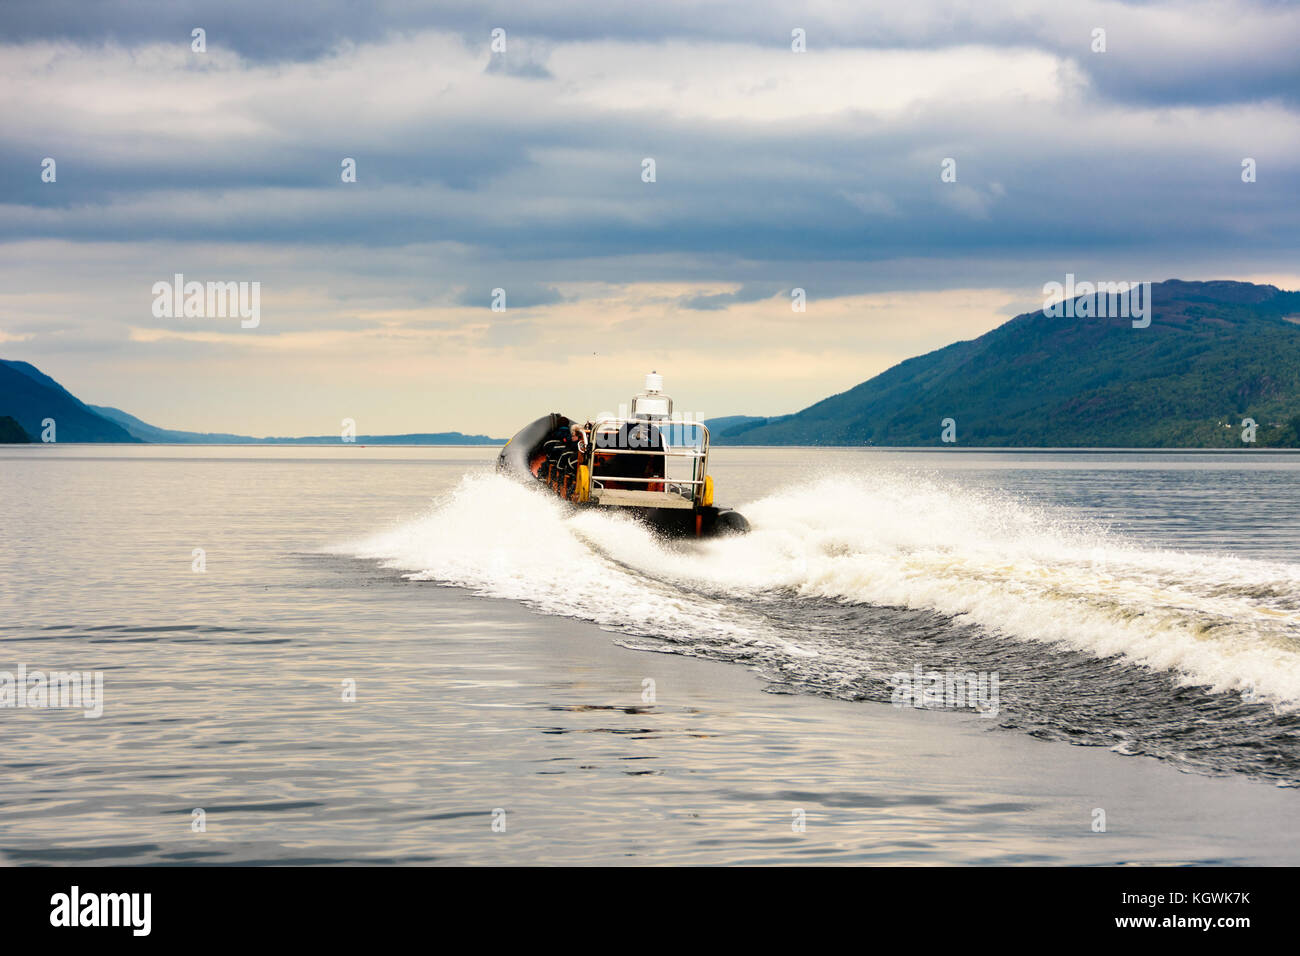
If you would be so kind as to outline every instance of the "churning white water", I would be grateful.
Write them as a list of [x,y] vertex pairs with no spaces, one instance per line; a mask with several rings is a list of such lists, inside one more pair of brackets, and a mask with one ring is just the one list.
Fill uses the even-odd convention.
[[799,601],[809,599],[933,611],[997,637],[1009,658],[1027,641],[1164,671],[1177,683],[1235,692],[1286,708],[1300,703],[1300,564],[1140,546],[1066,511],[912,474],[884,470],[864,475],[827,477],[803,487],[782,490],[742,507],[754,529],[748,536],[686,543],[661,541],[630,519],[592,511],[574,513],[559,501],[497,475],[471,475],[422,517],[345,547],[348,554],[378,559],[416,579],[458,585],[482,594],[518,600],[547,613],[574,616],[637,634],[716,646],[761,648],[771,656],[810,657],[818,653],[798,640]]

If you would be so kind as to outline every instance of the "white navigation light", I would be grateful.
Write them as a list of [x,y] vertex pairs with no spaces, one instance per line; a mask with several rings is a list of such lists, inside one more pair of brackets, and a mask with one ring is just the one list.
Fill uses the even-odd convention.
[[634,397],[632,404],[632,417],[643,419],[664,419],[671,415],[673,406],[672,399],[662,393],[662,376],[653,371],[645,376],[645,390]]

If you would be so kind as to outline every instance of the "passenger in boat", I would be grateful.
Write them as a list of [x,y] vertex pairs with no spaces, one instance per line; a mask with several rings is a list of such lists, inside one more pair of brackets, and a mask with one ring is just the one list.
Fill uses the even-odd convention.
[[576,474],[579,458],[578,441],[573,432],[573,426],[560,426],[555,429],[548,440],[543,443],[542,448],[545,459],[538,476],[558,493],[567,496],[576,481]]
[[[654,479],[664,477],[664,457],[656,455],[621,454],[616,451],[602,452],[597,450],[594,455],[594,473],[600,477],[606,489],[663,491],[663,482],[617,481],[618,478]],[[604,446],[622,450],[637,451],[664,450],[664,439],[656,425],[624,424],[619,430],[616,439]]]

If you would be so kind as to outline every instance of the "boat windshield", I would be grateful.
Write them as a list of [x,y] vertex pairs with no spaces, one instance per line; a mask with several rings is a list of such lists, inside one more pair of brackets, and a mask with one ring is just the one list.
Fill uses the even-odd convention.
[[632,417],[637,418],[647,417],[652,418],[666,418],[672,413],[672,400],[666,396],[658,395],[638,395],[633,400]]

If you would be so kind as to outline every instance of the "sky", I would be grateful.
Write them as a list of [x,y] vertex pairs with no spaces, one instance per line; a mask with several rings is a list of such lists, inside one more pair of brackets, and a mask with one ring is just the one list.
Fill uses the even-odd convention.
[[[257,435],[335,434],[349,417],[362,435],[454,430],[504,437],[549,410],[583,418],[618,408],[655,368],[680,412],[700,416],[790,413],[869,378],[899,361],[981,333],[1042,304],[1044,283],[1080,280],[1244,279],[1300,290],[1300,5],[1260,0],[1166,3],[1035,0],[881,3],[656,2],[652,4],[327,2],[318,3],[8,0],[0,8],[0,357],[30,361],[87,402],[117,406],[158,426]],[[228,316],[156,316],[155,282],[258,282],[261,315],[255,328]],[[1244,160],[1254,159],[1255,182],[1243,182]],[[355,182],[344,182],[344,160],[355,160]]]

